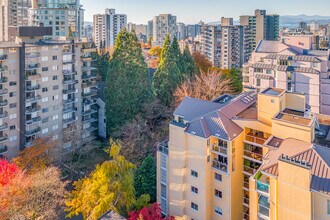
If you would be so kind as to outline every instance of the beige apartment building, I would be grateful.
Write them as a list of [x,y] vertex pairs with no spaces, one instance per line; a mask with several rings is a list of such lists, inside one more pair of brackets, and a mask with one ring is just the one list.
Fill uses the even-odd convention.
[[330,50],[313,50],[313,36],[290,36],[283,37],[281,41],[260,41],[252,55],[248,63],[243,66],[243,84],[246,89],[254,88],[258,91],[262,90],[268,87],[276,87],[281,89],[285,89],[289,91],[301,93],[306,95],[306,100],[310,110],[315,113],[330,114]]
[[306,100],[305,95],[298,93],[293,93],[286,90],[269,87],[259,93],[252,91],[245,92],[236,96],[224,95],[213,101],[207,101],[186,97],[173,113],[174,119],[169,126],[169,140],[160,144],[157,153],[157,200],[161,206],[164,215],[174,215],[177,219],[192,220],[234,220],[249,219],[253,220],[314,219],[325,220],[330,218],[330,172],[329,165],[330,146],[329,119],[323,115],[315,116],[306,111]]
[[97,129],[96,91],[96,74],[94,70],[92,55],[96,50],[87,42],[79,42],[64,40],[43,40],[43,36],[51,34],[51,28],[43,27],[19,27],[10,31],[16,32],[16,42],[2,42],[0,46],[0,143],[0,155],[9,158],[16,156],[19,151],[32,145],[37,138],[50,137],[58,141],[61,151],[66,152],[85,145],[95,138],[94,133]]

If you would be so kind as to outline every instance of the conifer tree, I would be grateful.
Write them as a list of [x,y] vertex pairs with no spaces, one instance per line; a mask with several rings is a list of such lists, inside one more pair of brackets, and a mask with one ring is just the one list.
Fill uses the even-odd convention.
[[198,71],[193,57],[190,52],[188,47],[187,44],[184,50],[181,58],[182,66],[182,72],[189,77],[193,77]]
[[144,104],[152,100],[152,96],[151,87],[148,78],[148,70],[142,52],[141,45],[134,33],[130,33],[123,29],[118,36],[115,44],[113,56],[110,62],[106,83],[105,93],[106,95],[106,113],[108,133],[112,133],[126,122],[127,122],[134,118],[136,114],[140,112]]
[[170,40],[169,35],[166,35],[166,37],[162,46],[162,48],[160,58],[160,62],[162,62],[164,60],[165,56],[171,45],[171,41]]

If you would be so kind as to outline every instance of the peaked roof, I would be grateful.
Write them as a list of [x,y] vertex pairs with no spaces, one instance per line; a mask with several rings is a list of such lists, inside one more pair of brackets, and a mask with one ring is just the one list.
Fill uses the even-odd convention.
[[262,53],[281,53],[279,52],[287,51],[291,53],[296,54],[296,52],[294,51],[288,46],[281,42],[277,41],[260,40],[255,50],[255,52]]

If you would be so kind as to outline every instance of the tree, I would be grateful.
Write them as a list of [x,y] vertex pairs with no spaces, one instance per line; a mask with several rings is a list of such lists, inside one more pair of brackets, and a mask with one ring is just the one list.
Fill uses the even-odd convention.
[[110,55],[108,52],[101,52],[96,55],[96,59],[98,75],[101,77],[102,81],[105,81],[106,79],[109,67]]
[[183,69],[182,70],[183,73],[190,77],[194,76],[198,71],[196,66],[195,61],[189,50],[188,46],[187,44],[184,50],[181,58],[182,66]]
[[160,57],[160,62],[162,62],[167,54],[167,52],[169,49],[171,45],[171,43],[169,35],[166,35],[165,39],[163,43]]
[[149,103],[152,99],[152,93],[148,73],[147,65],[142,54],[141,45],[134,33],[130,33],[123,29],[118,36],[116,42],[114,53],[109,65],[108,75],[107,75],[105,92],[106,96],[106,109],[107,127],[110,134],[119,128],[125,123],[130,121],[134,118],[136,114],[140,112],[144,103]]
[[218,97],[223,94],[228,93],[232,93],[233,89],[231,86],[231,80],[226,78],[225,78],[223,74],[216,71],[210,71],[207,73],[202,72],[199,76],[198,74],[195,78],[190,78],[188,79],[178,87],[174,93],[175,101],[176,106],[180,104],[184,98],[188,96],[191,97],[206,100],[212,100]]
[[10,181],[10,183],[0,188],[0,213],[1,219],[57,219],[64,205],[64,198],[67,194],[65,189],[66,183],[60,180],[60,172],[56,167],[51,167],[37,173],[29,175],[22,173]]
[[159,46],[156,46],[152,47],[149,51],[149,55],[154,56],[160,57],[160,55],[162,50]]
[[162,211],[158,204],[156,203],[154,203],[150,206],[144,207],[144,208],[136,212],[134,211],[131,212],[130,211],[128,220],[174,220],[174,217],[171,217],[171,216],[163,218],[162,215]]
[[233,69],[230,69],[228,74],[225,74],[226,78],[230,80],[231,83],[230,84],[233,90],[233,92],[237,93],[241,93],[243,89],[242,80],[242,74],[240,70],[235,68],[231,68]]
[[[123,215],[125,215],[138,204],[142,206],[141,202],[136,200],[134,186],[134,172],[135,166],[119,154],[121,147],[121,145],[110,139],[110,155],[113,159],[96,166],[95,170],[87,177],[84,178],[73,183],[74,189],[71,193],[67,202],[66,203],[69,212],[68,216],[71,217],[80,213],[81,213],[85,219],[97,219],[109,210],[115,211]],[[145,195],[138,199],[146,201],[150,198]]]
[[196,52],[193,53],[193,57],[196,65],[199,71],[205,73],[207,73],[212,67],[212,62],[207,59],[202,53],[196,51]]
[[28,173],[35,173],[47,168],[51,163],[53,161],[53,157],[52,153],[54,153],[56,143],[48,138],[44,138],[46,139],[39,139],[35,140],[35,141],[31,147],[25,149],[19,153],[18,157],[14,158],[13,157],[13,162],[22,170],[23,170]]
[[17,166],[16,164],[12,163],[10,163],[6,160],[0,159],[0,187],[9,184],[11,180],[15,178],[15,177],[21,173],[21,171]]
[[150,202],[156,202],[156,164],[155,160],[153,156],[147,156],[143,161],[142,163],[137,169],[135,173],[134,180],[136,192],[136,196],[139,197],[144,194],[149,194],[150,196]]

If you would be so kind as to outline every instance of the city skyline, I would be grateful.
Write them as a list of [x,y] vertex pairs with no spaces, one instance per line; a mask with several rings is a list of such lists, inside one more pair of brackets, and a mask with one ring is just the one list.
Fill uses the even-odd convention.
[[[104,13],[104,8],[115,8],[119,14],[123,13],[128,15],[128,22],[140,23],[145,24],[157,14],[168,13],[174,14],[178,17],[178,21],[190,24],[196,23],[201,20],[208,22],[213,22],[220,21],[220,17],[232,17],[237,21],[240,15],[248,15],[253,14],[254,10],[258,8],[267,10],[271,14],[273,13],[281,15],[299,15],[303,14],[312,15],[328,16],[330,14],[327,10],[330,6],[330,2],[326,0],[317,0],[310,2],[306,2],[302,5],[300,0],[292,0],[288,1],[282,0],[274,2],[261,2],[257,0],[251,0],[248,5],[243,3],[247,3],[243,0],[232,2],[228,2],[224,5],[221,5],[224,1],[218,1],[214,0],[208,1],[208,4],[204,6],[204,10],[202,12],[196,1],[191,1],[183,0],[179,2],[172,0],[155,4],[155,2],[150,0],[143,0],[138,2],[127,0],[113,0],[110,4],[106,4],[106,0],[100,0],[99,4],[95,5],[91,1],[85,0],[81,0],[85,10],[85,21],[91,22],[93,19],[93,14]],[[198,16],[191,16],[193,11],[198,12]],[[196,4],[192,4],[192,2],[196,2]],[[324,6],[328,4],[328,8]],[[184,6],[185,10],[181,10]]]

